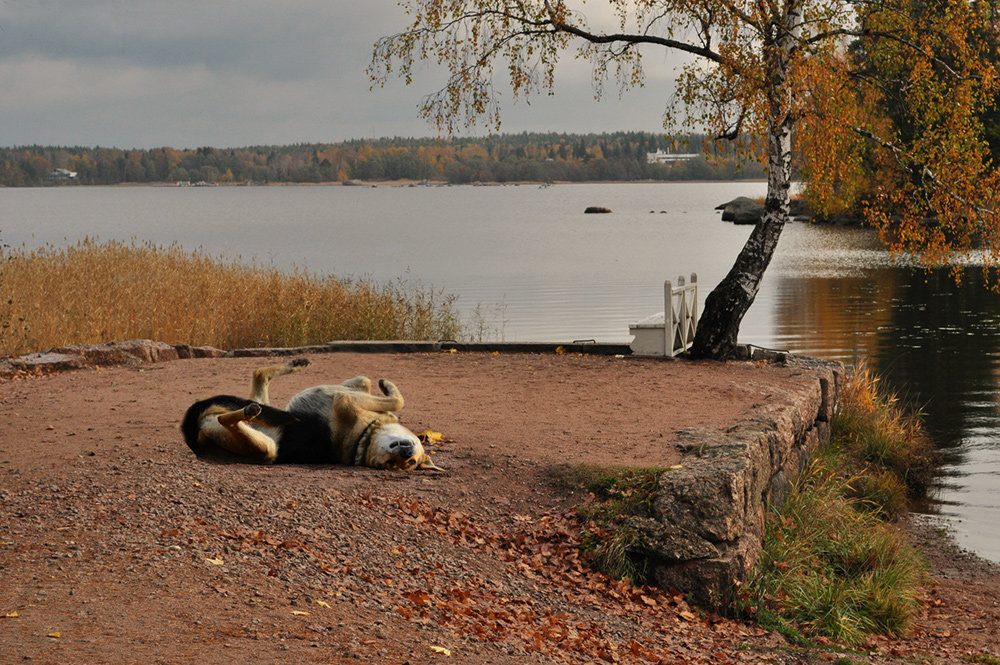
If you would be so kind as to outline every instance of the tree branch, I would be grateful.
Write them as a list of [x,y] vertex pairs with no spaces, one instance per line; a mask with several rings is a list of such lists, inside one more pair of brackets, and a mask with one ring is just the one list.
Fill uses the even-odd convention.
[[563,32],[583,39],[594,44],[610,44],[618,42],[623,42],[634,45],[647,44],[662,46],[699,56],[720,64],[724,62],[723,57],[712,49],[695,45],[669,38],[646,34],[623,33],[603,34],[594,33],[566,22],[556,14],[547,0],[545,0],[545,7],[549,17],[549,22],[556,32]]
[[967,207],[980,216],[996,217],[999,212],[970,201],[943,182],[935,172],[927,165],[914,159],[909,153],[899,146],[877,135],[869,129],[855,125],[847,125],[850,129],[859,135],[876,143],[881,147],[890,151],[893,156],[903,169],[919,177],[922,183],[928,182],[936,188],[946,193],[949,198]]

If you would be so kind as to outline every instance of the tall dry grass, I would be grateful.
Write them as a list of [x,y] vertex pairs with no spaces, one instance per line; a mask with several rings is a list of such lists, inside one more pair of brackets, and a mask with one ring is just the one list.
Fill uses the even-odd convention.
[[852,468],[854,475],[850,483],[854,496],[868,502],[883,517],[892,518],[907,511],[909,499],[924,499],[933,482],[940,459],[931,441],[922,429],[922,414],[907,407],[895,393],[885,388],[880,379],[866,363],[859,363],[838,397],[837,408],[831,423],[831,440],[825,452],[847,458],[830,465]]
[[403,279],[387,283],[313,275],[301,270],[286,272],[252,263],[216,258],[201,251],[188,252],[175,245],[164,247],[149,243],[85,240],[65,249],[50,247],[34,250],[9,250],[0,268],[0,355],[21,354],[67,344],[94,343],[140,338],[225,348],[311,345],[339,339],[427,339],[458,338],[460,328],[452,297]]

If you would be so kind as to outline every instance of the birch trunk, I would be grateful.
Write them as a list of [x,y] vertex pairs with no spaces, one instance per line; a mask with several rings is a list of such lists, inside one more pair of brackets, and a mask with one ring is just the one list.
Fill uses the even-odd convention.
[[767,72],[769,116],[767,143],[768,181],[764,215],[755,227],[728,274],[706,298],[691,351],[692,357],[723,359],[731,356],[737,347],[737,337],[742,320],[758,293],[761,281],[772,258],[782,231],[788,218],[791,177],[791,135],[794,122],[791,112],[791,95],[787,69],[791,51],[801,31],[800,5],[798,0],[790,0],[786,7],[780,30],[770,47]]

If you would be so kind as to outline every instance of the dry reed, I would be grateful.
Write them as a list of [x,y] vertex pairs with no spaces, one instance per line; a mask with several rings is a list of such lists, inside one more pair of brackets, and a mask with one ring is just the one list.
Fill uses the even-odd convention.
[[403,279],[381,284],[366,280],[346,280],[328,276],[317,276],[301,270],[286,272],[257,264],[212,257],[201,251],[188,252],[175,245],[164,247],[148,243],[85,240],[65,249],[9,250],[0,270],[0,355],[16,355],[68,344],[95,343],[140,338],[225,348],[311,345],[339,339],[434,339],[458,337],[460,331],[452,297]]

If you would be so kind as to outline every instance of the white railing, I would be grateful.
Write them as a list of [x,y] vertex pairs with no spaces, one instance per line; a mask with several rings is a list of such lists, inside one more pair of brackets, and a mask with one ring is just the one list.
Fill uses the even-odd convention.
[[664,283],[664,311],[630,325],[630,333],[635,336],[631,346],[633,354],[673,357],[686,351],[692,345],[697,329],[697,275],[693,272],[690,277],[690,283],[685,283],[684,277],[679,277],[676,286],[669,280]]

